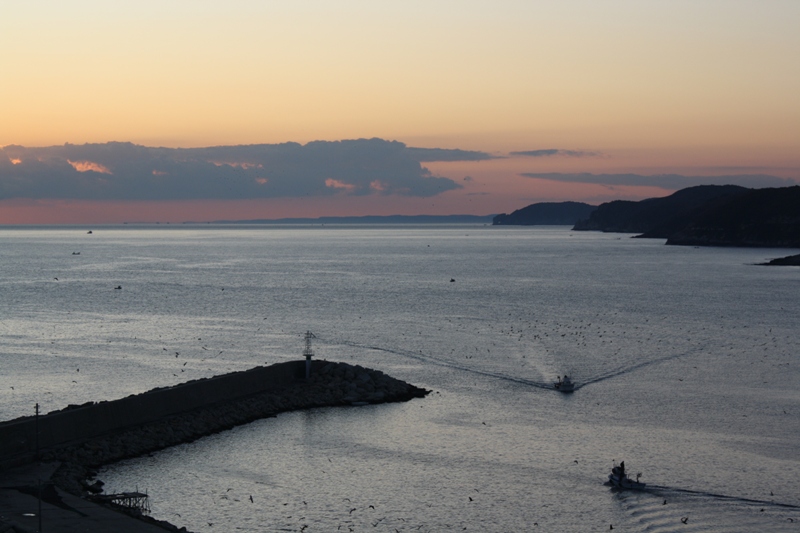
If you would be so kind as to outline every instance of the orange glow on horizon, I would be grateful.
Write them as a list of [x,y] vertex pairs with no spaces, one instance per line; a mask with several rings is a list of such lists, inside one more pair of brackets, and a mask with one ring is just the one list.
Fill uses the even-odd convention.
[[[532,179],[523,174],[569,173],[708,176],[761,173],[800,182],[800,72],[791,61],[800,49],[800,1],[780,0],[767,8],[751,2],[661,2],[563,2],[544,0],[537,2],[404,3],[400,2],[241,2],[161,3],[97,2],[53,3],[45,11],[33,2],[7,2],[0,9],[0,36],[0,71],[14,73],[0,85],[0,101],[7,103],[0,126],[0,143],[12,164],[1,163],[11,184],[0,183],[1,198],[20,194],[15,180],[30,178],[26,164],[35,162],[36,148],[126,141],[144,147],[189,148],[242,146],[238,152],[213,151],[216,165],[250,171],[258,185],[278,178],[267,169],[253,172],[247,145],[377,138],[402,142],[410,147],[473,150],[498,156],[494,160],[421,163],[433,176],[449,178],[462,187],[427,199],[384,193],[403,189],[378,168],[357,187],[340,174],[324,183],[332,196],[256,200],[162,202],[0,201],[0,223],[65,223],[86,221],[169,221],[386,214],[480,214],[511,211],[539,201],[636,199],[672,193],[656,187],[605,186]],[[69,162],[76,171],[123,175],[122,167],[92,146]],[[149,178],[179,173],[155,161],[142,171]],[[555,149],[558,155],[519,157],[509,153]],[[76,63],[93,66],[89,76]],[[62,198],[80,194],[61,190]],[[49,194],[45,185],[34,194]]]
[[673,192],[654,187],[609,187],[601,185],[565,184],[544,180],[525,178],[527,190],[521,192],[509,183],[489,187],[478,180],[461,189],[448,191],[435,197],[426,198],[376,194],[357,196],[342,194],[329,197],[283,198],[247,200],[137,201],[19,200],[0,200],[0,225],[163,223],[179,224],[186,222],[203,223],[221,221],[297,218],[316,218],[330,216],[443,215],[465,214],[470,215],[487,215],[511,212],[536,202],[573,200],[596,204],[619,198],[636,199],[665,196]]

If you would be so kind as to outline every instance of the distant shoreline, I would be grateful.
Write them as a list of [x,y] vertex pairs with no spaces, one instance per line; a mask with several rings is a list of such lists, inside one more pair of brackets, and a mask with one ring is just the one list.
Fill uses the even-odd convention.
[[389,215],[387,216],[329,217],[309,218],[252,219],[244,220],[187,221],[173,222],[159,222],[133,221],[100,223],[32,224],[0,224],[0,229],[33,229],[56,228],[77,228],[81,229],[119,227],[175,227],[198,226],[303,226],[342,225],[346,226],[369,225],[482,225],[491,226],[495,215]]
[[208,222],[188,222],[184,224],[486,224],[491,225],[495,215],[383,215],[368,215],[366,216],[353,216],[306,218],[254,219],[246,220],[220,220]]
[[772,266],[800,266],[800,254],[796,254],[798,255],[794,255],[778,258],[773,259],[768,262],[764,263],[759,263],[759,265]]

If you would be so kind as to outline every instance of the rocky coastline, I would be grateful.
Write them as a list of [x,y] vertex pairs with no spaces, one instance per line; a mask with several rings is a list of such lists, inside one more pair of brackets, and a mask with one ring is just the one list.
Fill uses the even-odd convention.
[[760,263],[760,265],[773,266],[800,266],[800,254],[799,254],[778,258],[773,259],[768,262],[764,263]]
[[[103,483],[96,479],[98,468],[125,459],[137,457],[176,445],[190,442],[209,435],[263,418],[273,417],[284,412],[322,407],[354,406],[403,401],[424,397],[429,391],[409,384],[378,371],[351,364],[314,360],[312,364],[309,378],[277,387],[243,398],[207,406],[122,431],[95,438],[77,445],[43,450],[39,461],[61,464],[49,480],[57,487],[71,494],[91,499],[101,494]],[[138,516],[167,530],[187,531],[182,528],[144,516]]]

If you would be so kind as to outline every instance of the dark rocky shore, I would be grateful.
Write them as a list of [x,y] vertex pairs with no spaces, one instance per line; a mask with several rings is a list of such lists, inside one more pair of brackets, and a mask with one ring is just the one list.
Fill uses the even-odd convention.
[[[95,479],[99,467],[125,459],[139,456],[179,444],[185,443],[256,420],[274,416],[283,412],[321,407],[349,406],[402,401],[424,397],[428,391],[388,376],[381,372],[353,365],[316,360],[312,362],[311,377],[283,385],[270,387],[263,392],[234,400],[213,404],[124,430],[93,438],[80,444],[43,450],[40,458],[42,462],[61,463],[50,480],[55,486],[69,493],[90,499],[102,492],[102,482]],[[148,517],[140,517],[169,530],[185,531],[165,522],[156,521]]]
[[773,259],[768,262],[759,264],[761,265],[776,266],[800,266],[800,254],[795,255]]

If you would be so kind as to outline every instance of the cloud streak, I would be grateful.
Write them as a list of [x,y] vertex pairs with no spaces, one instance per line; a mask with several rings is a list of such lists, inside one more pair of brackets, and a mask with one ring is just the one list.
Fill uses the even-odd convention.
[[415,197],[430,197],[462,186],[448,178],[434,176],[420,164],[422,160],[437,161],[475,160],[492,157],[482,153],[457,150],[407,148],[403,143],[378,139],[360,139],[330,142],[316,141],[303,145],[294,143],[226,146],[184,149],[148,147],[118,142],[33,148],[12,145],[0,148],[0,200],[18,198],[88,200],[225,200],[294,197],[322,197],[338,195],[397,195]]
[[541,157],[549,157],[556,156],[581,158],[582,157],[597,157],[603,155],[597,152],[572,150],[554,149],[538,149],[540,150],[518,151],[510,152],[509,155],[514,156]]
[[497,157],[487,153],[478,151],[471,151],[456,149],[426,148],[412,148],[410,147],[405,149],[411,158],[419,162],[442,162],[465,161],[481,161],[485,160],[496,159]]
[[797,185],[795,181],[775,176],[763,174],[746,174],[707,176],[691,176],[675,174],[665,174],[648,176],[630,173],[610,174],[575,173],[524,173],[520,176],[531,178],[570,183],[581,183],[611,186],[643,186],[658,187],[671,190],[677,190],[698,185],[723,185],[732,184],[750,188],[783,187]]

